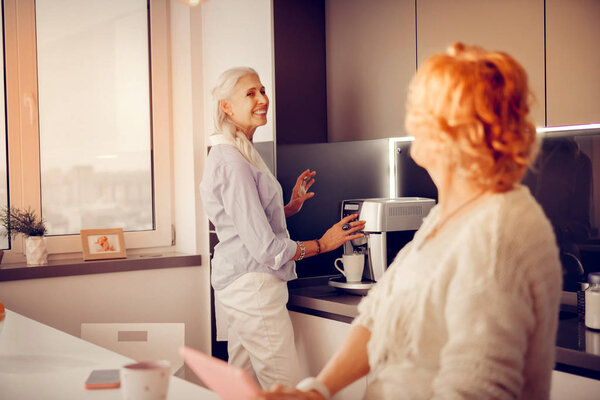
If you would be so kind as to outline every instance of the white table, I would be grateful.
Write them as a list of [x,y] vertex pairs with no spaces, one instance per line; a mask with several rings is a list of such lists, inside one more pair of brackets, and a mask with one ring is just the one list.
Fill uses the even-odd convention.
[[[104,369],[119,368],[133,360],[13,312],[7,309],[3,329],[0,333],[0,399],[5,400],[72,400],[98,399],[103,400],[121,400],[121,389],[108,389],[88,390],[84,389],[84,382],[92,369]],[[168,399],[173,400],[193,399],[198,400],[219,400],[216,394],[204,388],[173,376],[170,381]]]

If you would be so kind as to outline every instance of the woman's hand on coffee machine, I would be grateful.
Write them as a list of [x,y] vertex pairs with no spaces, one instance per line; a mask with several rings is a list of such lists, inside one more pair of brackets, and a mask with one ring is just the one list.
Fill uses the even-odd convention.
[[358,216],[358,214],[353,214],[345,217],[328,229],[325,233],[319,240],[321,247],[321,252],[328,252],[336,249],[348,241],[360,238],[364,236],[364,234],[360,232],[364,229],[366,221],[355,220]]

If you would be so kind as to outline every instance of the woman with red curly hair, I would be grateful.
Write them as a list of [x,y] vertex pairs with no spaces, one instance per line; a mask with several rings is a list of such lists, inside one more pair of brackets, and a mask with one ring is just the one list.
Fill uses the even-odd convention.
[[415,138],[411,151],[412,158],[427,170],[438,188],[439,203],[426,218],[412,241],[401,250],[383,277],[362,301],[348,336],[317,378],[307,378],[295,388],[280,387],[262,396],[267,399],[326,399],[357,379],[371,373],[364,399],[548,399],[553,367],[561,285],[561,265],[552,226],[528,190],[518,182],[535,154],[535,128],[528,119],[530,95],[525,70],[509,55],[459,43],[451,47],[447,53],[431,56],[419,69],[410,86],[406,124],[407,129]]

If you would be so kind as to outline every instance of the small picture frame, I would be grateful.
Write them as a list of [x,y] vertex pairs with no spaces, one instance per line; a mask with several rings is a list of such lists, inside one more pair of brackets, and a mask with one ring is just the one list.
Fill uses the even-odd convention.
[[82,243],[83,257],[84,261],[91,260],[111,259],[126,258],[126,251],[123,231],[120,227],[113,229],[93,229],[81,230],[80,232]]

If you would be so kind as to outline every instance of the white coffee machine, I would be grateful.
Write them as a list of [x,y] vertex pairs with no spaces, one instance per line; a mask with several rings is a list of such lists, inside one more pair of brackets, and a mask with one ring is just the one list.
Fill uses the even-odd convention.
[[363,238],[353,240],[343,245],[344,254],[360,253],[365,255],[365,265],[362,282],[348,283],[343,276],[338,278],[333,278],[329,281],[329,285],[354,294],[365,294],[376,281],[381,277],[400,249],[413,238],[415,232],[420,226],[424,217],[428,214],[435,204],[435,200],[427,198],[415,197],[402,197],[398,198],[382,198],[343,200],[341,210],[341,218],[353,214],[359,214],[359,220],[366,221]]

